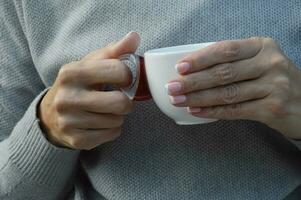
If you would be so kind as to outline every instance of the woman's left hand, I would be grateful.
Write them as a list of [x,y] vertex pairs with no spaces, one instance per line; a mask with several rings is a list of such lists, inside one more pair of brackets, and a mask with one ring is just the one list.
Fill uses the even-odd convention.
[[301,72],[287,57],[281,50],[275,41],[270,38],[251,38],[244,40],[235,40],[218,42],[189,55],[180,60],[176,66],[180,76],[176,79],[171,81],[167,84],[168,92],[170,96],[171,103],[179,107],[188,107],[187,111],[193,115],[202,118],[231,119],[242,119],[255,120],[266,124],[282,133],[286,136],[295,139],[301,139]]

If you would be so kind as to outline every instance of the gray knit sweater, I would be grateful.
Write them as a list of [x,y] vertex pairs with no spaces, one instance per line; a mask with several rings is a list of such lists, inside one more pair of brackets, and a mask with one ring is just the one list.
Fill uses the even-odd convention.
[[134,112],[127,116],[121,137],[116,141],[102,145],[94,150],[81,152],[55,147],[46,140],[39,126],[39,120],[36,116],[37,105],[45,90],[52,85],[61,66],[83,56],[92,51],[120,38],[132,29],[141,33],[142,43],[137,53],[142,55],[147,49],[192,43],[245,38],[252,36],[269,36],[277,40],[284,51],[296,65],[301,66],[301,0],[192,0],[188,1],[178,0],[118,0],[84,0],[52,0],[48,1],[18,0],[0,0],[0,199],[10,200],[27,199],[101,199],[118,200],[131,199],[135,200],[168,199],[178,200],[189,199],[269,199],[273,200],[282,199],[301,184],[301,154],[299,149],[279,133],[260,123],[249,121],[220,121],[203,125],[179,126],[160,112],[152,101],[138,103]]

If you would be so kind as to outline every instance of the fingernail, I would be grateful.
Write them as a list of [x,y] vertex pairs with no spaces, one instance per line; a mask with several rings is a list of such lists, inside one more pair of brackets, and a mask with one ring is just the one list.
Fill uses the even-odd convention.
[[190,64],[187,62],[181,62],[183,63],[176,64],[175,69],[176,69],[178,73],[184,73],[188,71],[190,67]]
[[187,110],[189,113],[197,113],[201,112],[201,108],[192,108],[188,107]]
[[184,103],[186,100],[186,96],[182,95],[178,96],[169,96],[170,98],[171,103],[174,104]]
[[172,94],[180,92],[182,90],[182,86],[180,82],[170,82],[169,84],[168,82],[165,86],[166,89],[168,94]]

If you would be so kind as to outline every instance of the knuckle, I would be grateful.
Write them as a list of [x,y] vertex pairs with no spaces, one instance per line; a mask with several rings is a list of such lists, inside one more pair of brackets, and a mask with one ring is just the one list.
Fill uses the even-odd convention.
[[82,144],[79,144],[79,149],[86,150],[91,150],[99,145],[100,144],[96,144],[93,142],[94,143],[88,142],[90,143],[84,143],[81,141]]
[[78,69],[84,68],[89,66],[95,62],[93,58],[89,58],[91,59],[83,59],[79,61],[78,62],[78,63],[81,67]]
[[262,39],[262,42],[263,46],[267,47],[267,50],[269,47],[269,49],[273,51],[273,50],[276,51],[274,50],[279,51],[281,51],[281,49],[278,43],[275,39],[268,37],[266,37]]
[[54,99],[53,103],[55,110],[59,113],[61,113],[65,111],[67,103],[66,100],[66,98],[62,98],[61,95],[57,95]]
[[109,59],[108,62],[109,67],[110,65],[111,70],[115,72],[120,70],[120,61],[119,61],[115,59]]
[[264,39],[263,37],[259,37],[255,36],[256,37],[252,37],[249,39],[251,43],[250,44],[250,45],[254,45],[255,46],[260,45],[258,46],[259,48],[259,52],[258,50],[257,55],[263,47],[263,43]]
[[120,103],[119,105],[118,103],[117,109],[120,113],[125,114],[129,112],[130,110],[130,106],[126,103]]
[[283,75],[281,76],[275,77],[273,83],[274,81],[274,85],[277,90],[279,90],[288,91],[290,88],[290,84],[291,84],[290,80],[288,76]]
[[208,91],[208,93],[203,91],[197,91],[199,92],[190,93],[186,94],[186,105],[189,105],[191,107],[195,107],[208,105],[210,103],[208,99],[207,101],[207,98],[202,98],[205,96],[209,93]]
[[[115,59],[111,59],[113,60],[110,60],[110,64],[109,64],[112,71],[116,73],[120,73],[122,76],[124,72],[125,71],[125,67],[122,63],[121,61]],[[124,77],[120,77],[122,78]]]
[[71,68],[71,64],[68,64],[64,66],[59,70],[58,75],[58,80],[59,84],[64,85],[69,83],[72,79],[74,72],[75,71]]
[[210,116],[214,117],[219,116],[220,112],[220,110],[215,108],[206,108],[206,113]]
[[240,86],[237,84],[233,84],[226,87],[222,88],[221,88],[219,93],[220,95],[220,100],[225,104],[229,104],[234,103],[238,101],[240,96]]
[[119,128],[115,128],[110,130],[111,141],[112,140],[114,140],[121,136],[121,131],[122,133],[121,128],[120,126]]
[[[62,113],[68,108],[77,108],[77,107],[82,105],[83,103],[81,98],[79,97],[80,95],[73,94],[69,94],[69,93],[65,91],[66,92],[61,91],[61,92],[57,94],[54,100],[54,106],[56,110],[58,113]],[[74,98],[75,97],[77,98]]]
[[85,104],[82,102],[82,98],[81,100],[80,95],[68,95],[68,96],[66,95],[64,102],[65,100],[65,106],[69,108],[76,109],[77,109],[83,105],[81,104]]
[[121,93],[118,98],[117,101],[116,105],[116,109],[119,113],[123,113],[123,114],[127,113],[131,110],[132,106],[131,102],[130,101],[125,95]]
[[224,112],[226,117],[229,118],[235,118],[240,116],[241,114],[241,104],[237,103],[238,104],[232,104],[225,107],[225,112]]
[[67,133],[72,127],[71,123],[64,117],[60,116],[59,116],[57,120],[57,128],[60,132]]
[[217,42],[216,48],[217,52],[219,52],[220,53],[222,57],[227,58],[233,58],[237,57],[240,53],[240,47],[238,43],[237,42],[229,41],[220,41],[222,42]]
[[273,56],[270,59],[270,66],[272,66],[274,68],[287,69],[289,65],[289,62],[284,55],[278,54]]
[[82,147],[82,150],[87,150],[88,151],[93,149],[99,145],[88,144],[90,145],[88,145],[84,147]]
[[200,82],[197,76],[198,75],[192,74],[187,76],[181,77],[180,76],[180,81],[184,89],[182,90],[187,91],[192,91],[197,89],[200,88]]
[[87,145],[85,145],[86,141],[85,137],[79,137],[73,136],[69,138],[67,142],[72,148],[77,149],[83,149],[83,150],[87,148]]
[[131,74],[130,71],[127,66],[120,61],[121,60],[112,59],[110,60],[109,60],[107,64],[109,68],[110,72],[110,73],[114,74],[118,74],[120,82],[119,80],[119,82],[128,84],[130,82],[130,78]]
[[233,67],[232,64],[228,63],[224,63],[224,64],[219,65],[213,68],[212,69],[212,75],[218,84],[223,85],[236,81],[237,73],[236,74],[234,69],[233,71]]
[[115,120],[116,122],[115,127],[119,127],[123,125],[122,124],[124,123],[124,117],[122,116],[117,116]]
[[267,105],[268,109],[274,116],[279,117],[283,116],[287,114],[287,109],[286,104],[287,106],[286,102],[287,102],[286,98],[282,97],[283,98],[275,98],[269,101]]

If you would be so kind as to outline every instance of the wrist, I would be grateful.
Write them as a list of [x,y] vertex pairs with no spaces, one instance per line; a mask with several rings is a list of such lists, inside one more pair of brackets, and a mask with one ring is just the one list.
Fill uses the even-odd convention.
[[53,145],[60,148],[64,147],[55,137],[54,138],[52,133],[51,135],[51,130],[47,124],[47,119],[49,116],[49,115],[46,108],[51,106],[47,103],[47,98],[50,94],[50,90],[48,90],[38,103],[37,108],[37,117],[39,120],[39,125],[42,132],[44,136],[47,140],[49,142]]

